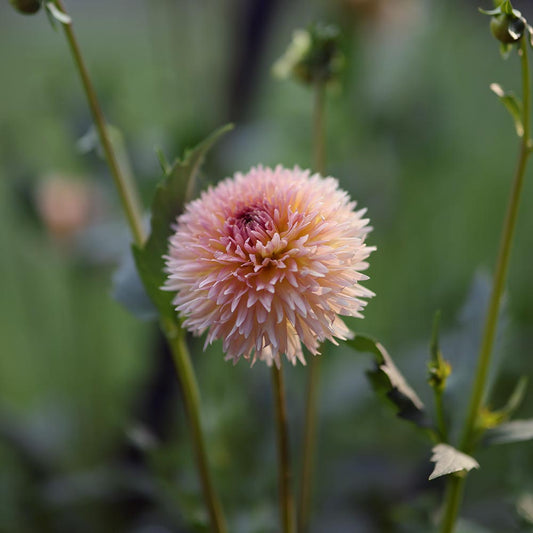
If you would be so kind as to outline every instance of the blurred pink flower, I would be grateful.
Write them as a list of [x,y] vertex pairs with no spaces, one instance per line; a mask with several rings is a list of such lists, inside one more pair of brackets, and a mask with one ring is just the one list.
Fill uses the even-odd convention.
[[177,292],[173,303],[184,318],[183,326],[198,335],[208,330],[205,347],[216,339],[222,339],[224,352],[236,363],[240,357],[265,360],[270,366],[273,361],[279,366],[283,353],[294,365],[297,359],[305,364],[301,343],[313,354],[318,354],[321,341],[349,338],[352,334],[338,315],[362,317],[361,312],[366,303],[363,299],[374,295],[359,284],[368,277],[361,273],[369,265],[364,261],[375,248],[365,245],[365,236],[371,230],[363,216],[366,210],[354,211],[355,205],[344,191],[339,190],[337,180],[320,176],[298,168],[288,169],[278,166],[274,169],[259,166],[244,174],[238,173],[204,192],[200,198],[188,204],[183,214],[178,218],[176,230],[170,239],[169,255],[165,257],[168,276],[164,289]]

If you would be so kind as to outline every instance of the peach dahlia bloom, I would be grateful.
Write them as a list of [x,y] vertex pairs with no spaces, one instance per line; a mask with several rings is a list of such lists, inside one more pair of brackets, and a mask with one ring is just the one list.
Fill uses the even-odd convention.
[[339,189],[337,180],[297,168],[289,169],[278,166],[274,169],[257,166],[246,174],[236,173],[188,204],[177,222],[166,259],[167,280],[164,289],[177,292],[173,302],[178,312],[185,318],[183,325],[198,336],[207,331],[206,346],[216,339],[222,339],[224,352],[236,363],[240,357],[265,360],[269,365],[274,362],[279,366],[283,353],[294,365],[298,359],[305,365],[302,342],[311,354],[318,354],[321,341],[350,338],[351,333],[339,315],[362,317],[361,312],[372,292],[359,284],[368,277],[361,272],[369,266],[365,260],[374,249],[365,244],[365,236],[371,230],[363,216],[366,210],[354,210],[356,204],[350,200],[347,193]]

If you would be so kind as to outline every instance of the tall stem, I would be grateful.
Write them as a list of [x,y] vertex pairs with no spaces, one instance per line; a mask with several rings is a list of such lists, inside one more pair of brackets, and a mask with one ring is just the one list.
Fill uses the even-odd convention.
[[324,175],[325,169],[325,91],[326,87],[324,81],[317,81],[315,87],[313,118],[313,155],[314,171]]
[[[172,352],[177,373],[183,393],[185,408],[189,424],[205,501],[209,512],[212,531],[216,533],[226,533],[227,529],[219,500],[214,489],[209,470],[206,448],[200,421],[200,400],[198,387],[188,351],[183,336],[183,332],[177,324],[169,320],[164,323],[165,334]],[[113,148],[102,112],[85,65],[71,24],[63,24],[64,32],[76,66],[78,70],[105,156],[119,194],[135,243],[142,246],[146,238],[142,222],[141,211],[136,188],[129,175],[123,172]],[[53,0],[59,10],[66,13],[61,0]]]
[[185,409],[187,416],[191,433],[198,471],[200,476],[203,491],[210,518],[211,530],[216,533],[225,533],[227,529],[221,505],[214,488],[209,469],[207,452],[200,420],[200,396],[198,386],[188,350],[185,342],[183,330],[169,319],[164,325],[166,336],[170,346],[182,391]]
[[[315,460],[315,456],[317,425],[317,403],[320,361],[319,357],[312,357],[309,364],[306,396],[305,419],[303,449],[303,458],[299,491],[298,514],[298,521],[299,533],[306,533],[309,525],[313,491],[313,468]],[[318,81],[315,87],[313,118],[313,147],[314,171],[323,175],[325,171],[325,83]]]
[[[129,176],[122,171],[112,146],[104,117],[93,87],[71,24],[62,24],[71,53],[79,73],[103,151],[121,200],[135,243],[139,245],[143,244],[146,237],[142,221],[140,204],[135,186]],[[55,4],[62,12],[66,13],[61,0],[54,0]]]
[[[498,316],[507,273],[512,242],[514,234],[527,161],[530,153],[530,81],[527,51],[528,41],[524,35],[521,42],[520,53],[521,60],[523,111],[522,116],[523,130],[518,161],[508,204],[501,239],[497,263],[478,361],[469,407],[462,434],[460,445],[461,450],[470,454],[475,444],[478,427],[478,417],[484,400],[494,341],[497,329]],[[453,533],[461,501],[465,478],[450,477],[445,510],[441,533]]]
[[296,533],[296,524],[294,504],[294,500],[291,487],[292,476],[291,471],[287,416],[282,368],[272,365],[272,372],[273,393],[274,397],[276,416],[279,471],[279,494],[281,517],[283,529],[283,533]]

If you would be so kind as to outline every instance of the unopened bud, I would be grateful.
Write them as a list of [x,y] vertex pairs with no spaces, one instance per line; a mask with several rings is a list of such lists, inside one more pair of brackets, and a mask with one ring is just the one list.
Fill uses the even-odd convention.
[[519,40],[522,36],[525,30],[526,26],[524,18],[502,13],[496,16],[493,16],[490,23],[490,28],[493,35],[496,39],[505,44],[510,44]]
[[21,13],[26,14],[33,14],[37,12],[41,8],[42,4],[42,0],[8,0],[14,8]]

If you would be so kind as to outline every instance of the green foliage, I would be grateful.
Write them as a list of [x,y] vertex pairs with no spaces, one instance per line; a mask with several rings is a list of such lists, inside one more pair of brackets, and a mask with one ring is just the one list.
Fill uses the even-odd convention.
[[336,26],[317,23],[310,25],[307,30],[295,30],[293,39],[284,55],[277,61],[273,67],[274,74],[281,78],[285,78],[291,75],[304,84],[321,83],[335,81],[341,74],[345,60],[340,48],[340,31]]
[[151,233],[143,248],[133,244],[133,253],[138,271],[148,294],[157,308],[162,318],[176,319],[172,306],[172,293],[161,290],[165,280],[164,267],[165,262],[163,256],[168,252],[168,240],[172,232],[172,226],[181,212],[188,198],[187,191],[192,191],[192,186],[207,152],[220,137],[231,129],[232,125],[226,125],[213,133],[197,146],[185,154],[182,160],[176,160],[169,168],[166,164],[163,169],[165,176],[157,187],[151,209]]
[[357,334],[354,338],[346,341],[347,345],[360,352],[373,353],[375,360],[375,368],[366,373],[374,389],[378,394],[387,398],[392,405],[396,408],[398,416],[414,423],[421,428],[427,428],[431,425],[422,402],[416,393],[411,387],[397,368],[389,354],[380,343],[368,337]]
[[448,444],[440,443],[435,446],[432,450],[433,454],[430,460],[436,464],[433,471],[429,477],[430,480],[446,475],[463,471],[467,472],[475,468],[479,468],[479,464],[475,459],[468,455],[461,452]]
[[519,11],[514,8],[509,0],[504,0],[495,8],[491,10],[478,10],[483,14],[491,16],[490,28],[493,35],[500,43],[502,55],[507,58],[513,44],[518,42],[524,35],[527,31],[532,47],[533,45],[533,29]]
[[527,389],[528,379],[524,376],[520,378],[506,404],[503,408],[493,411],[487,408],[480,413],[479,425],[481,430],[490,429],[494,428],[508,421],[521,404],[525,395]]
[[510,443],[531,440],[533,439],[533,419],[526,420],[516,420],[502,424],[497,427],[487,430],[484,439],[484,443],[488,445]]
[[431,387],[440,394],[445,390],[447,379],[451,373],[451,365],[443,358],[439,343],[439,331],[440,313],[437,313],[435,317],[430,347],[431,358],[428,367],[428,381]]
[[523,107],[521,99],[517,97],[511,92],[505,92],[500,85],[496,83],[491,83],[490,88],[498,97],[510,114],[514,122],[516,132],[519,137],[522,137],[524,133],[523,122],[522,124]]
[[71,17],[57,7],[57,6],[54,2],[50,1],[46,3],[47,13],[49,13],[49,20],[54,28],[54,22],[56,21],[64,25],[68,25],[72,23]]

